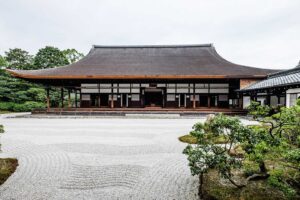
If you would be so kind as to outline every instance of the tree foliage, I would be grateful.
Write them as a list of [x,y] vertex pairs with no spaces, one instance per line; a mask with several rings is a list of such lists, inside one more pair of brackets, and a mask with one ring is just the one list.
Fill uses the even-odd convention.
[[83,58],[84,55],[76,50],[77,49],[65,49],[67,50],[63,50],[63,54],[64,54],[68,61],[68,65],[69,64],[76,62],[82,58]]
[[[270,108],[259,105],[255,103],[250,106],[249,110],[260,123],[259,125],[246,126],[242,124],[238,118],[225,116],[221,114],[210,118],[205,123],[196,123],[189,135],[197,138],[197,145],[188,145],[185,149],[183,153],[187,155],[191,171],[193,175],[199,175],[200,181],[203,185],[203,175],[213,169],[218,171],[220,176],[228,180],[234,185],[239,188],[247,186],[248,182],[260,179],[266,180],[270,185],[283,191],[287,198],[293,198],[299,194],[300,176],[300,101],[296,106],[289,108],[282,108],[275,113],[270,113]],[[234,177],[233,171],[241,171],[245,173],[246,178]],[[225,144],[221,145],[216,143],[216,138],[221,136],[227,140]],[[239,148],[242,154],[235,152]],[[198,193],[201,194],[201,186]]]
[[63,66],[69,64],[69,62],[64,52],[55,47],[49,46],[47,46],[44,48],[39,49],[39,50],[34,58],[34,64],[35,68],[40,69],[51,68],[59,66]]
[[7,67],[8,64],[6,60],[3,56],[0,55],[0,68],[3,67]]
[[[228,179],[231,183],[240,188],[245,185],[238,183],[234,182],[232,170],[235,169],[240,169],[242,166],[242,159],[238,156],[232,156],[232,154],[238,146],[236,145],[247,141],[251,141],[252,137],[251,130],[243,125],[238,118],[228,117],[224,115],[220,114],[216,116],[208,118],[206,122],[202,123],[198,123],[193,126],[193,129],[190,133],[190,135],[196,137],[198,141],[196,145],[188,145],[183,152],[183,153],[187,155],[192,175],[200,175],[200,182],[203,183],[203,174],[208,172],[211,169],[216,169],[222,177]],[[218,144],[214,141],[221,136],[225,137],[227,142],[223,145]],[[199,194],[201,195],[202,184],[200,184]]]
[[[8,74],[4,69],[0,69],[0,110],[13,111],[31,111],[37,108],[46,108],[46,95],[45,90],[43,86],[38,84],[34,84],[24,80],[15,78]],[[48,46],[39,50],[35,57],[31,56],[28,52],[18,48],[12,49],[5,53],[5,57],[0,57],[0,66],[4,65],[12,69],[34,69],[47,68],[57,66],[65,65],[71,62],[76,61],[81,58],[82,54],[78,52],[74,49],[69,49],[62,51],[57,48]],[[60,101],[60,91],[55,88],[51,88],[50,93],[51,91],[50,100],[51,106],[58,106]]]
[[9,49],[9,51],[5,52],[5,60],[7,63],[7,68],[12,69],[22,69],[20,70],[32,69],[32,66],[33,56],[31,55],[26,51],[19,48],[15,48],[13,49]]

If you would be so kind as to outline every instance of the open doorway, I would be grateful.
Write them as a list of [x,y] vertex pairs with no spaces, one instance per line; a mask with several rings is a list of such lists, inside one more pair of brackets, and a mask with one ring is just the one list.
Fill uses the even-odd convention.
[[200,95],[199,100],[199,106],[202,107],[208,107],[208,96],[207,95],[203,96],[205,95]]
[[151,91],[152,90],[148,91],[145,91],[145,106],[158,107],[162,107],[163,101],[162,91],[160,90],[155,90]]
[[109,103],[109,95],[107,94],[100,94],[100,107],[108,107]]
[[179,103],[179,107],[185,107],[185,94],[180,94],[179,96],[180,100]]

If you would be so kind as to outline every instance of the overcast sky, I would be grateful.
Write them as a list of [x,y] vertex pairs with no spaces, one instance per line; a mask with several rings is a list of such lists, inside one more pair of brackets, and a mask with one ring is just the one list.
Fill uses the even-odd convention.
[[297,65],[300,59],[300,0],[147,0],[21,0],[0,0],[0,54],[9,49],[17,47],[22,48],[33,54],[39,49],[47,45],[55,46],[62,49],[69,48],[74,48],[86,54],[93,44],[104,45],[131,45],[154,44],[194,44],[213,43],[219,53],[226,59],[232,62],[250,66],[266,68],[291,68]]

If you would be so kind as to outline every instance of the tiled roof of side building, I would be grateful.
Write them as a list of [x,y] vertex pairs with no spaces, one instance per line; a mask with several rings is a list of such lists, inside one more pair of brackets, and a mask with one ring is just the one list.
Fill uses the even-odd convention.
[[129,46],[100,46],[94,45],[88,54],[84,58],[77,62],[69,65],[50,69],[32,70],[9,70],[14,76],[29,79],[56,79],[73,78],[77,79],[86,78],[103,78],[107,77],[112,78],[126,77],[145,78],[173,78],[182,77],[180,78],[190,77],[199,78],[203,77],[212,78],[252,78],[257,77],[264,78],[268,74],[276,71],[273,70],[257,68],[240,65],[232,63],[226,60],[219,55],[212,44],[205,44],[201,45],[185,45]]
[[299,65],[295,68],[275,73],[269,75],[267,79],[262,81],[257,82],[247,87],[240,90],[241,91],[249,91],[254,90],[265,89],[275,87],[279,87],[291,85],[300,85],[300,69]]

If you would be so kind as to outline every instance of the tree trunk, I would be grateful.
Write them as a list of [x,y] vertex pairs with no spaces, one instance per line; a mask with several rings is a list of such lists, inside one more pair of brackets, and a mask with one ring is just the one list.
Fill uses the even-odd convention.
[[199,178],[199,186],[198,191],[199,199],[203,199],[203,189],[202,191],[203,183],[203,173],[200,173]]
[[264,162],[263,161],[259,163],[260,172],[266,174],[267,172],[267,170]]

